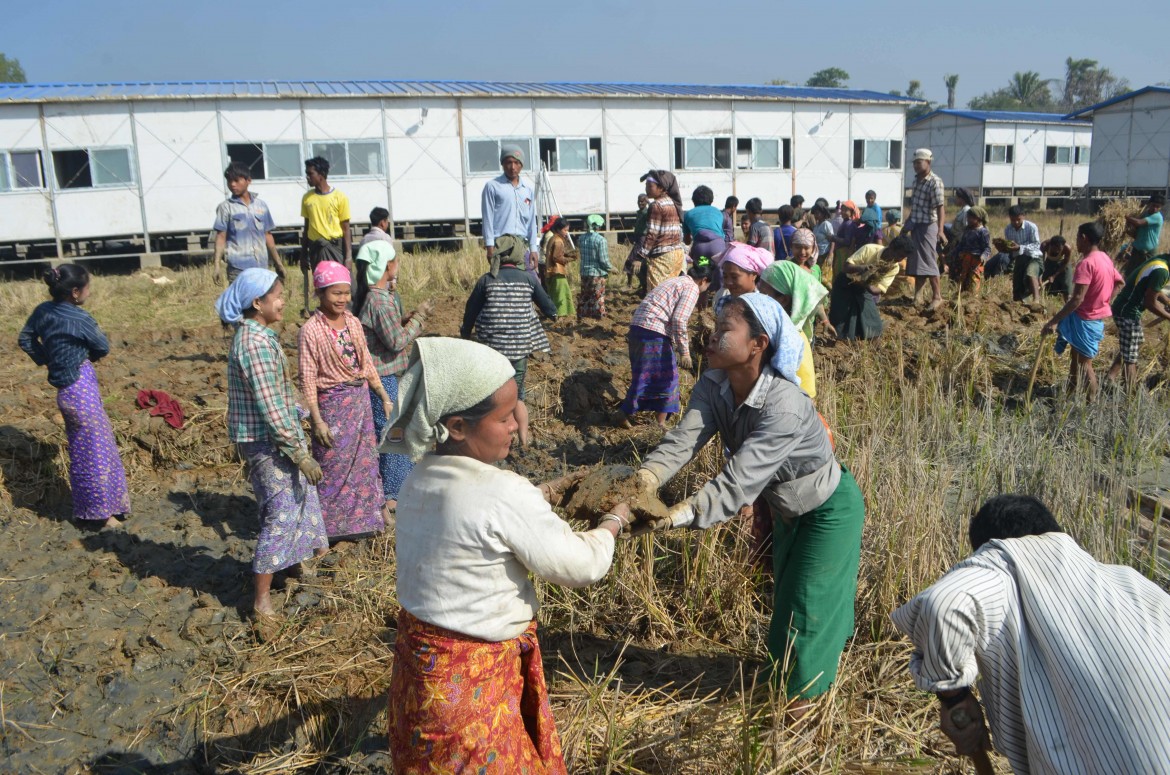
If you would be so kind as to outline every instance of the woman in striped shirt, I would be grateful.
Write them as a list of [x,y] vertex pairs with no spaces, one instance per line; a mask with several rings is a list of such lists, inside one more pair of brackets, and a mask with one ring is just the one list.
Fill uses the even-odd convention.
[[324,471],[319,493],[327,531],[331,540],[356,537],[382,531],[384,524],[382,513],[384,499],[379,472],[372,411],[366,385],[381,399],[387,417],[394,407],[370,356],[360,321],[346,309],[351,299],[351,278],[347,268],[328,260],[317,265],[313,279],[319,301],[318,311],[303,325],[298,338],[300,383],[311,418],[314,456]]
[[64,418],[70,456],[69,474],[74,518],[83,524],[117,526],[130,509],[127,481],[110,422],[106,414],[92,363],[109,354],[109,344],[93,317],[80,308],[91,295],[90,275],[82,265],[66,264],[45,271],[43,278],[49,288],[52,300],[38,305],[19,334],[18,344],[37,365],[48,366],[48,382],[58,389],[57,404]]
[[651,290],[668,279],[676,277],[683,273],[685,265],[685,249],[682,224],[682,203],[677,178],[667,170],[652,170],[641,177],[650,201],[647,226],[639,251],[648,268],[647,290]]
[[283,571],[297,576],[302,562],[327,551],[328,543],[316,486],[321,481],[321,468],[307,450],[293,387],[280,340],[273,327],[283,319],[283,283],[273,271],[254,267],[243,270],[216,301],[217,312],[225,325],[236,325],[228,360],[228,434],[247,464],[249,479],[258,504],[261,525],[253,560],[254,596],[253,610],[258,617],[274,616],[269,590],[275,573]]

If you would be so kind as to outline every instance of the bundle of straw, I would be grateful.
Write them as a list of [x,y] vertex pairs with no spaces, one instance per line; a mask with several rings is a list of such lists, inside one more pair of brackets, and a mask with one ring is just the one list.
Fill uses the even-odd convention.
[[1126,221],[1126,217],[1140,215],[1142,208],[1141,201],[1132,198],[1110,200],[1103,205],[1099,211],[1098,221],[1103,227],[1105,235],[1101,245],[1101,249],[1112,255],[1126,242],[1130,234]]
[[851,282],[862,285],[868,285],[884,276],[896,267],[900,267],[901,259],[887,260],[879,260],[868,266],[867,266],[860,272],[850,276]]

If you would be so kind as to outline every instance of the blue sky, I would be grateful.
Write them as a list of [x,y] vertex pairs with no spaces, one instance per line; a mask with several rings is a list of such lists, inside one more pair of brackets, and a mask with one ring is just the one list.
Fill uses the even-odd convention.
[[944,73],[959,73],[958,104],[1005,84],[1015,70],[1036,70],[1046,77],[1061,78],[1066,56],[1095,58],[1136,87],[1170,79],[1163,51],[1163,25],[1154,15],[1147,24],[1101,16],[1100,4],[1077,0],[1056,4],[984,0],[969,12],[956,3],[754,3],[750,12],[738,11],[747,3],[588,0],[575,4],[456,0],[418,3],[284,0],[267,3],[159,0],[48,0],[6,8],[0,51],[20,59],[31,82],[67,81],[374,78],[431,79],[645,81],[699,83],[762,83],[775,77],[801,83],[815,70],[836,65],[851,73],[850,87],[904,91],[910,78],[921,80],[930,99],[945,100]]

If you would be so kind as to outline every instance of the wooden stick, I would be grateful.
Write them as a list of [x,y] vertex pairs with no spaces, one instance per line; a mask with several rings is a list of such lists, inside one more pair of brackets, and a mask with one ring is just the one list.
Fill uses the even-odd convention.
[[1025,400],[1026,409],[1030,410],[1031,404],[1031,399],[1040,364],[1045,350],[1045,345],[1047,338],[1047,334],[1042,334],[1040,340],[1028,383]]

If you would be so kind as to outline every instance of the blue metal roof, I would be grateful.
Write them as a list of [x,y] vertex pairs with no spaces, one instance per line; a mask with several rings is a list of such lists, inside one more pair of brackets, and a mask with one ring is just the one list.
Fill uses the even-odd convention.
[[89,83],[0,84],[0,102],[17,103],[40,102],[156,100],[227,98],[428,97],[618,97],[641,98],[685,97],[779,101],[860,102],[914,105],[918,100],[868,90],[762,85],[716,85],[573,82],[443,81],[383,80],[308,80],[274,81],[252,80],[248,81],[184,81]]
[[1147,86],[1142,88],[1129,92],[1069,114],[1070,118],[1086,115],[1098,110],[1136,97],[1146,93],[1170,93],[1170,88],[1159,86]]
[[1024,112],[1016,111],[979,111],[955,109],[939,109],[908,123],[912,126],[939,115],[953,116],[983,122],[1023,123],[1056,123],[1081,126],[1090,126],[1092,122],[1085,120],[1076,120],[1059,113]]

